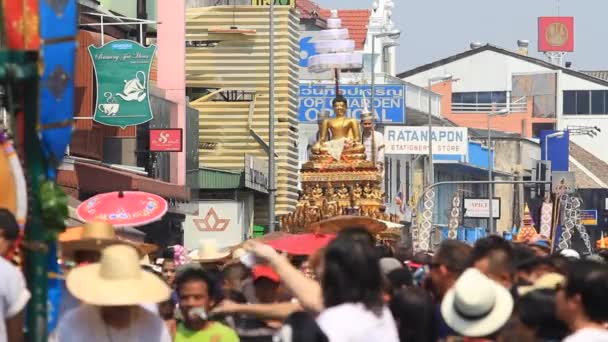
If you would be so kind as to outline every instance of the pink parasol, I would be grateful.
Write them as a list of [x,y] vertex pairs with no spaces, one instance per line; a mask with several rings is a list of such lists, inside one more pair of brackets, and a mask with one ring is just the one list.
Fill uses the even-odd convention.
[[277,239],[262,241],[266,244],[280,251],[282,251],[292,255],[309,255],[324,247],[335,238],[335,234],[323,234],[306,233],[302,234],[295,234],[277,238]]
[[123,227],[127,226],[134,227],[144,225],[161,219],[168,209],[168,203],[160,196],[144,192],[132,191],[120,191],[100,194],[82,202],[77,208],[76,213],[79,219],[85,222],[92,221],[105,221],[111,224],[115,227]]

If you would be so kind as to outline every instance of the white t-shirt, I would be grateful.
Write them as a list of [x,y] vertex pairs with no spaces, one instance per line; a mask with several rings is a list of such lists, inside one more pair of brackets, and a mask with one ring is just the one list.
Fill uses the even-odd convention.
[[0,256],[0,338],[0,342],[7,342],[7,335],[5,323],[5,320],[12,318],[23,310],[30,298],[30,293],[27,289],[23,275],[19,269],[5,259]]
[[566,342],[604,342],[608,341],[608,330],[589,328],[585,328],[580,330],[579,330],[569,336],[562,341]]
[[137,342],[135,341],[148,342],[171,342],[171,338],[165,324],[160,318],[149,311],[144,309],[140,309],[136,321],[131,324],[128,328],[122,329],[115,329],[105,324],[102,319],[98,307],[82,304],[82,305],[66,313],[60,320],[57,330],[57,341],[62,342],[72,342],[93,341],[108,342],[122,341]]
[[318,325],[327,336],[330,342],[368,342],[372,341],[393,342],[399,342],[399,339],[395,322],[388,308],[383,307],[381,316],[377,316],[372,312],[367,310],[363,304],[348,303],[325,309],[317,318]]

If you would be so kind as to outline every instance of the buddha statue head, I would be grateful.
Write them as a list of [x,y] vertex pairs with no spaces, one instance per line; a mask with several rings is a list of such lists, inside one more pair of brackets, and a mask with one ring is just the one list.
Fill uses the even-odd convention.
[[348,106],[346,98],[342,95],[337,95],[332,101],[332,106],[334,110],[336,117],[344,117],[348,108]]

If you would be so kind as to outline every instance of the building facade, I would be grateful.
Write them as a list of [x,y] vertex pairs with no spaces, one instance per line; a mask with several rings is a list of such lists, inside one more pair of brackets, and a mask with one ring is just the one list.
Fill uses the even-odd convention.
[[[250,155],[267,161],[269,115],[269,8],[260,6],[214,6],[188,9],[186,21],[186,82],[192,106],[199,111],[199,167],[203,171],[223,171],[242,174],[246,168],[245,156]],[[298,197],[298,159],[297,146],[298,124],[297,117],[298,91],[298,17],[294,9],[287,6],[275,6],[274,58],[275,70],[275,149],[277,165],[276,180],[276,215],[286,214],[294,210]],[[267,196],[256,191],[254,222],[265,225],[268,221]]]
[[469,50],[401,73],[397,76],[408,82],[422,86],[426,85],[429,78],[449,74],[457,81],[434,85],[433,90],[442,94],[442,112],[443,116],[459,125],[474,128],[487,128],[487,113],[492,111],[493,103],[497,110],[503,108],[509,109],[510,115],[492,118],[492,128],[501,131],[517,133],[525,137],[538,137],[541,130],[554,129],[560,130],[580,126],[597,126],[602,131],[595,137],[583,135],[573,136],[572,141],[594,154],[604,161],[608,161],[608,153],[602,145],[608,134],[608,111],[607,100],[608,82],[571,69],[552,64],[540,59],[528,56],[526,47],[515,52],[487,44],[481,46],[475,45]]

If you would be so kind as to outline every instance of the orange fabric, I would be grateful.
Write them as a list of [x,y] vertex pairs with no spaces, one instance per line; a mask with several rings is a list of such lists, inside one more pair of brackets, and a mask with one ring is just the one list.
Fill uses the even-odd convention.
[[[8,158],[3,149],[0,150],[0,189],[4,190],[0,199],[0,207],[8,209],[14,216],[16,213],[17,205],[17,201],[15,183],[12,172],[10,163]],[[0,145],[2,148],[5,146]]]
[[65,232],[59,234],[59,241],[62,242],[77,240],[81,238],[83,230],[83,226],[79,226],[75,227],[67,228]]

